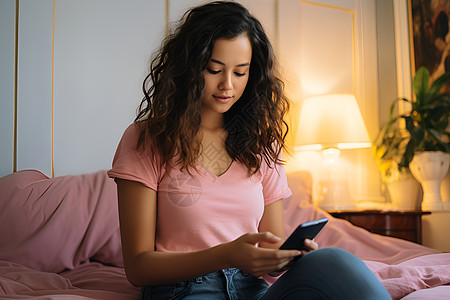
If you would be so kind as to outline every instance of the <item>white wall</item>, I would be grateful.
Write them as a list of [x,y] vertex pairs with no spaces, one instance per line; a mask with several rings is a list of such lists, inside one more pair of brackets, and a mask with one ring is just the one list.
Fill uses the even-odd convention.
[[109,168],[120,137],[125,127],[133,121],[137,107],[142,97],[141,87],[147,71],[151,54],[163,37],[165,26],[164,1],[135,0],[131,1],[92,0],[57,0],[55,16],[54,115],[54,165],[55,175],[81,173]]
[[19,7],[18,65],[17,116],[17,166],[18,170],[32,168],[41,170],[45,173],[50,174],[51,161],[52,87],[51,83],[52,77],[52,34],[53,4],[52,0],[35,1],[31,0],[21,0]]
[[[1,101],[1,120],[0,177],[15,170],[39,169],[49,176],[86,173],[109,168],[119,139],[126,126],[133,121],[136,109],[142,97],[141,84],[147,72],[150,56],[163,37],[165,26],[165,1],[135,0],[131,1],[109,0],[81,1],[59,0],[19,0],[18,37],[18,51],[17,126],[14,130],[14,14],[14,0],[1,0],[1,39],[11,43],[2,43],[1,68]],[[14,167],[13,152],[17,153],[17,162]],[[18,143],[13,145],[15,129]]]
[[15,4],[14,0],[0,0],[0,176],[11,173],[13,169],[14,117],[14,52]]
[[[12,115],[14,100],[11,91],[13,72],[11,48],[1,56],[2,69],[1,76],[7,78],[2,84],[1,109],[2,119],[0,157],[0,175],[5,175],[13,170],[12,153],[17,152],[17,169],[36,168],[51,176],[86,173],[109,168],[118,142],[126,126],[134,120],[136,108],[142,98],[141,85],[148,68],[150,55],[159,45],[168,21],[177,20],[187,7],[206,1],[184,0],[134,0],[130,1],[110,0],[45,0],[41,1],[21,0],[19,4],[19,45],[17,145],[13,145],[14,121]],[[378,92],[376,43],[375,0],[241,0],[244,4],[261,20],[280,59],[289,94],[293,101],[291,132],[295,137],[297,119],[302,99],[309,94],[328,92],[352,92],[357,96],[367,126],[372,137],[378,131]],[[350,191],[358,198],[379,198],[379,183],[375,163],[371,157],[371,150],[343,154],[354,174]],[[9,13],[2,12],[14,10],[14,0],[1,0],[2,22],[9,29],[0,33],[10,40],[14,29],[14,20]],[[314,170],[314,160],[304,158],[305,153],[294,153],[289,168]]]

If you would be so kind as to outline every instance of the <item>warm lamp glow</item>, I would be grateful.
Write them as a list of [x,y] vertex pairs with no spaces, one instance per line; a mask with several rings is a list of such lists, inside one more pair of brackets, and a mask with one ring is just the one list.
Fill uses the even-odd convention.
[[296,146],[303,150],[306,145],[309,149],[313,144],[315,148],[327,148],[350,149],[370,147],[371,142],[355,97],[349,94],[328,94],[306,98],[302,104],[296,139]]
[[296,148],[300,150],[322,150],[322,155],[323,159],[320,168],[320,175],[318,179],[319,189],[317,204],[324,209],[353,209],[355,205],[348,192],[347,177],[347,171],[339,159],[340,149],[348,149],[365,148],[371,146],[371,142],[355,97],[348,94],[328,94],[306,98],[302,104],[296,139]]

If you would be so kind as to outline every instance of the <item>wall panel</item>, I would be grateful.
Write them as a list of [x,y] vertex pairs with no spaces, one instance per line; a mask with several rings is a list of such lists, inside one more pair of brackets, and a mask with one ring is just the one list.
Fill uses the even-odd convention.
[[17,166],[18,170],[33,168],[38,169],[48,175],[51,175],[51,149],[52,97],[52,39],[53,17],[53,0],[36,1],[32,0],[20,0],[19,6],[18,80],[17,118]]
[[[46,0],[42,1],[20,0],[19,66],[17,148],[19,169],[36,168],[50,175],[54,166],[54,176],[90,172],[109,168],[118,142],[126,126],[134,120],[136,108],[142,98],[141,83],[147,72],[151,52],[159,46],[168,21],[177,20],[187,8],[207,1],[199,0],[174,0],[92,1]],[[355,92],[371,136],[378,130],[376,34],[374,0],[241,0],[262,22],[279,57],[288,95],[292,100],[290,145],[296,132],[296,123],[302,99],[308,95],[321,92]],[[352,193],[360,199],[378,197],[379,184],[370,149],[362,154],[351,153],[343,155],[352,169]],[[10,164],[12,150],[7,154],[13,132],[11,117],[4,119],[9,128],[2,127],[2,157],[1,166]],[[303,159],[304,154],[292,152],[294,156],[289,168],[305,168],[314,172],[316,159]],[[11,103],[2,100],[2,112],[11,110]],[[2,69],[2,76],[10,77]],[[9,57],[4,62],[11,64]],[[53,36],[53,17],[55,22]]]
[[110,168],[113,156],[120,138],[127,125],[133,122],[136,110],[143,96],[141,89],[143,79],[147,74],[151,54],[158,45],[163,36],[165,26],[164,1],[154,1],[136,0],[132,1],[86,0],[80,1],[56,0],[55,46],[54,128],[54,155],[55,175],[85,173]]
[[[276,39],[276,0],[238,0],[238,2],[244,5],[253,14],[257,17],[262,24],[264,28],[272,43],[275,43]],[[169,18],[170,22],[178,21],[187,10],[195,6],[212,1],[198,0],[168,0],[169,6]]]
[[15,0],[2,0],[0,3],[0,42],[0,72],[0,156],[0,177],[13,172],[14,130],[14,72],[15,66],[14,62],[15,52],[14,46],[15,36]]
[[241,0],[239,2],[249,9],[249,10],[262,24],[266,33],[274,48],[276,51],[278,48],[278,20],[279,16],[276,14],[278,13],[277,0]]
[[353,93],[354,89],[354,64],[355,60],[354,53],[354,36],[353,11],[334,7],[322,6],[312,2],[302,2],[300,8],[300,18],[302,22],[299,34],[301,38],[301,46],[299,53],[301,60],[301,88],[307,95],[331,92]]
[[[378,130],[377,81],[377,67],[375,10],[374,1],[360,0],[319,1],[299,0],[279,0],[279,45],[281,62],[286,74],[287,90],[293,102],[291,117],[292,131],[291,136],[295,136],[297,123],[302,100],[309,95],[328,93],[353,93],[358,100],[369,133],[373,138]],[[342,159],[347,167],[351,193],[355,200],[382,200],[380,195],[378,170],[371,149],[351,150],[342,151]],[[288,170],[303,169],[310,171],[316,179],[318,166],[321,162],[319,153],[309,152],[296,152],[292,150],[293,156],[288,164]]]
[[209,1],[201,0],[169,0],[167,1],[168,5],[168,15],[169,19],[168,20],[170,23],[178,21],[188,9],[197,5],[208,2]]

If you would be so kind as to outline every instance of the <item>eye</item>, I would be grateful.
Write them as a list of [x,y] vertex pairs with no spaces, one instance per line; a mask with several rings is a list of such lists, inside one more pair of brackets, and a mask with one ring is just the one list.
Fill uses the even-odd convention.
[[207,71],[211,74],[217,74],[221,71],[219,70],[215,71],[217,70],[213,70],[209,68],[207,68]]
[[239,77],[245,76],[247,74],[245,73],[241,73],[235,72],[235,75]]

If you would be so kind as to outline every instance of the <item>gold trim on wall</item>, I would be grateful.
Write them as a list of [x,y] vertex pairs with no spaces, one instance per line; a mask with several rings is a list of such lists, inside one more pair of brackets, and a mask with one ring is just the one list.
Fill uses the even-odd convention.
[[[14,53],[14,94],[13,99],[14,103],[13,122],[13,172],[18,172],[18,75],[19,53],[19,13],[20,9],[19,0],[15,0],[15,30]],[[54,177],[54,153],[53,149],[54,137],[54,49],[55,27],[55,10],[56,0],[53,0],[53,17],[52,40],[52,72],[51,111],[52,109],[51,116],[51,177]]]
[[409,40],[410,53],[411,69],[411,77],[412,79],[415,75],[416,66],[415,65],[414,42],[413,25],[412,6],[412,2],[408,1],[407,5],[408,17]]
[[17,119],[18,115],[18,54],[19,22],[19,0],[15,0],[15,24],[14,59],[14,100],[13,98],[14,103],[13,140],[13,172],[17,172],[17,154],[18,150],[17,137],[17,129],[18,123]]
[[51,83],[52,87],[51,94],[51,178],[55,177],[54,176],[54,60],[55,38],[55,16],[56,4],[56,0],[53,0],[53,13],[52,34],[52,74]]

